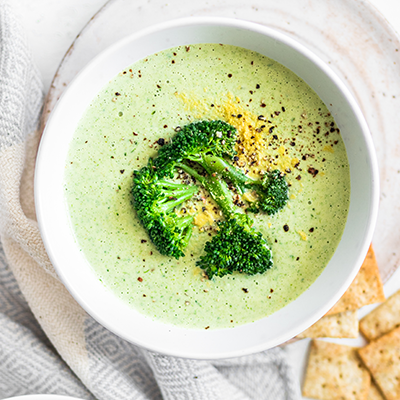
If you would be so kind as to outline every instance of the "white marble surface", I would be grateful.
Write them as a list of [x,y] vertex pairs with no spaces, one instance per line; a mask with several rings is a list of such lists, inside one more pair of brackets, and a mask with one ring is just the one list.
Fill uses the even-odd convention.
[[[106,2],[106,0],[9,0],[25,27],[31,45],[34,58],[41,72],[46,92],[49,88],[54,74],[64,55],[79,32],[89,20]],[[390,22],[397,32],[400,32],[400,2],[396,0],[369,0],[377,9]],[[288,346],[288,348],[295,364],[298,375],[302,380],[308,347],[308,341],[304,340]],[[400,271],[399,269],[385,286],[385,292],[388,296],[400,288]],[[363,345],[363,338],[351,340],[335,340],[341,343],[356,345]],[[362,309],[360,315],[366,314],[373,306]]]

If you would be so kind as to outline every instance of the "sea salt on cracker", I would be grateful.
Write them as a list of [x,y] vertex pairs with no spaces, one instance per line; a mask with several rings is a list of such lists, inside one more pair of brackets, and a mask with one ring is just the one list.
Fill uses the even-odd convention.
[[383,285],[380,276],[378,267],[372,246],[370,246],[368,253],[356,277],[346,292],[330,311],[328,311],[327,315],[336,314],[340,312],[358,309],[366,305],[385,301],[385,298],[383,290]]
[[357,315],[357,311],[347,311],[341,313],[330,315],[326,315],[309,328],[297,336],[299,338],[319,338],[323,337],[340,338],[354,338],[358,337],[358,330],[359,324]]
[[399,291],[393,295],[385,302],[363,318],[360,322],[360,330],[368,340],[374,340],[394,329],[400,326],[400,291]]
[[370,375],[357,355],[356,348],[322,341],[314,340],[312,342],[304,386],[303,389],[303,396],[323,400],[367,400],[370,387]]
[[359,350],[359,354],[364,363],[368,368],[374,380],[378,385],[386,400],[400,400],[400,327],[399,327]]

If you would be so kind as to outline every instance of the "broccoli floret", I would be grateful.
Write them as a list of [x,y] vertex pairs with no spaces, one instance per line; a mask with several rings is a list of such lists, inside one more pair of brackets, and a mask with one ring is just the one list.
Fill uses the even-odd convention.
[[196,265],[204,269],[210,279],[215,275],[221,277],[227,274],[231,274],[235,271],[251,275],[264,272],[273,266],[272,254],[269,248],[266,240],[261,233],[252,228],[253,222],[250,217],[243,213],[239,213],[233,202],[231,193],[225,181],[216,176],[211,175],[206,177],[199,175],[197,171],[190,167],[184,164],[176,164],[181,168],[194,177],[207,189],[211,196],[221,209],[226,219],[219,224],[219,231],[205,246],[205,255],[201,256]]
[[158,156],[155,160],[154,164],[160,177],[172,175],[173,170],[177,163],[187,160],[193,161],[198,163],[207,170],[207,164],[204,160],[205,154],[212,154],[220,157],[225,156],[232,157],[236,154],[235,149],[235,144],[237,136],[237,132],[234,127],[222,121],[217,120],[215,121],[204,121],[192,123],[185,126],[175,135],[169,143],[160,148]]
[[181,217],[177,216],[173,209],[192,197],[198,191],[198,187],[194,185],[185,185],[168,181],[157,176],[150,160],[149,165],[144,167],[140,170],[134,172],[133,187],[132,191],[133,197],[133,203],[139,219],[146,230],[151,240],[155,245],[160,253],[164,255],[173,257],[177,259],[184,256],[184,250],[187,246],[192,233],[193,223],[193,216]]
[[260,181],[251,180],[245,187],[255,190],[258,196],[258,200],[252,203],[248,210],[249,211],[255,213],[262,211],[269,215],[273,215],[285,206],[288,200],[288,185],[282,173],[278,170],[273,170],[264,176],[264,178]]
[[219,230],[212,240],[206,243],[205,248],[205,253],[196,264],[206,272],[207,276],[211,279],[214,275],[220,277],[227,274],[231,274],[235,271],[252,275],[259,273],[263,273],[273,266],[272,255],[267,242],[261,233],[252,228],[252,220],[247,216],[243,214],[237,214],[234,218],[223,221],[219,225]]

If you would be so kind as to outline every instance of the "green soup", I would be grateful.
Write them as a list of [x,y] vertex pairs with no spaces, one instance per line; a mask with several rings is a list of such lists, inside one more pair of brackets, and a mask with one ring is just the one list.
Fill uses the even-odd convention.
[[[232,327],[254,321],[271,314],[293,301],[315,281],[330,260],[342,236],[349,208],[350,186],[349,166],[343,141],[333,118],[321,100],[307,84],[282,65],[257,53],[233,46],[214,44],[202,44],[168,49],[133,64],[109,82],[93,100],[80,121],[70,146],[65,175],[65,193],[76,240],[101,282],[117,296],[148,317],[164,322],[189,328],[211,329]],[[176,127],[202,119],[222,119],[237,127],[241,139],[238,145],[239,164],[248,175],[256,176],[273,167],[283,171],[290,186],[290,198],[287,206],[273,217],[261,214],[254,215],[255,226],[270,243],[274,262],[273,268],[262,275],[249,276],[238,273],[220,278],[206,279],[196,264],[213,232],[212,220],[218,213],[207,198],[190,204],[190,211],[196,215],[196,223],[185,257],[175,260],[159,254],[136,217],[131,196],[133,170],[146,166],[148,158],[156,156],[160,137],[167,140],[175,134]]]

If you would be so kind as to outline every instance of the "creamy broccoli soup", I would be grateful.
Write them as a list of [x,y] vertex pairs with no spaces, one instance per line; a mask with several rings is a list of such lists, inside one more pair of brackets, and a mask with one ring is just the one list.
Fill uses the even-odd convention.
[[[128,67],[106,85],[90,104],[77,127],[70,147],[65,174],[65,196],[77,242],[101,282],[118,297],[152,319],[189,328],[207,329],[226,328],[248,323],[270,315],[295,299],[315,281],[330,260],[341,238],[348,213],[350,192],[349,166],[343,140],[333,118],[321,100],[307,84],[282,65],[257,53],[233,46],[214,44],[201,44],[173,48],[157,53]],[[202,120],[223,120],[239,130],[234,164],[251,177],[259,177],[276,168],[284,173],[289,186],[289,201],[283,209],[271,217],[262,213],[252,215],[254,226],[267,240],[273,255],[273,267],[265,273],[250,276],[236,272],[231,275],[209,279],[195,263],[204,252],[204,245],[215,235],[217,224],[223,217],[210,196],[202,189],[175,212],[194,216],[193,232],[184,257],[177,259],[161,255],[154,246],[137,217],[132,202],[133,171],[147,165],[148,159],[156,156],[159,148],[170,140],[183,125]],[[232,192],[236,205],[244,211],[253,200],[250,192],[245,199]],[[186,184],[194,184],[184,173],[174,178]]]

